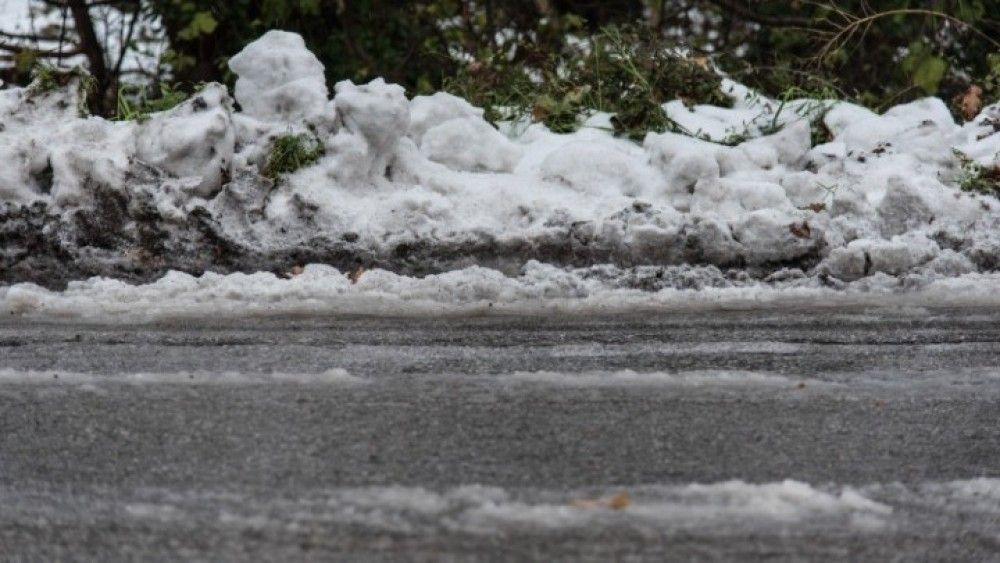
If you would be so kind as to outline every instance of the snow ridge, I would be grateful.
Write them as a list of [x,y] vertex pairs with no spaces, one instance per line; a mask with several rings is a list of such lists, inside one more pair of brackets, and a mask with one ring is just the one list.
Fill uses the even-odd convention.
[[[232,58],[229,66],[239,77],[232,97],[222,85],[212,84],[181,105],[137,123],[78,117],[75,87],[43,93],[29,87],[0,90],[0,241],[0,283],[33,282],[60,288],[70,281],[97,275],[149,283],[169,271],[281,272],[310,263],[325,263],[347,273],[365,266],[418,277],[481,265],[506,276],[523,276],[534,259],[564,270],[610,264],[620,282],[644,289],[663,289],[651,276],[687,282],[668,267],[700,269],[718,285],[810,279],[808,285],[839,288],[862,279],[932,280],[993,271],[1000,262],[1000,205],[995,198],[961,192],[957,186],[963,172],[956,150],[982,166],[1000,165],[1000,104],[988,105],[974,121],[958,126],[941,100],[928,98],[895,107],[881,115],[845,102],[800,100],[779,104],[728,80],[722,87],[734,100],[734,108],[664,104],[670,118],[705,139],[676,133],[648,134],[641,145],[617,138],[601,126],[610,116],[596,114],[575,134],[554,134],[540,124],[504,123],[499,130],[483,120],[483,111],[445,92],[407,99],[403,89],[378,79],[365,85],[337,82],[330,100],[321,64],[294,33],[270,31]],[[316,163],[275,179],[261,175],[275,140],[284,135],[306,135],[322,145],[324,155]],[[809,119],[819,119],[834,141],[812,147]],[[717,143],[739,132],[750,138],[733,146]]]

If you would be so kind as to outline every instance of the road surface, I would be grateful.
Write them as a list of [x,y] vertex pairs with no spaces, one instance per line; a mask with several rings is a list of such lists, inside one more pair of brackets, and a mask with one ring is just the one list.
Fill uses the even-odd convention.
[[740,311],[599,318],[486,317],[441,319],[301,318],[122,326],[10,321],[0,325],[0,561],[93,560],[611,560],[634,559],[759,560],[1000,559],[1000,311],[909,311],[785,312]]

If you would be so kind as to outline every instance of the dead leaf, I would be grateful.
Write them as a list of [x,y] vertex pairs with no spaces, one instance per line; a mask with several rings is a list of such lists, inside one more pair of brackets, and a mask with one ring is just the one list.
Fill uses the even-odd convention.
[[609,508],[613,510],[622,510],[628,507],[631,503],[631,499],[627,493],[623,491],[610,496],[593,499],[576,499],[571,502],[572,507],[584,509],[590,509]]
[[301,275],[304,271],[304,267],[300,265],[294,265],[286,275],[289,278],[295,277]]
[[964,92],[957,95],[953,98],[953,103],[965,120],[970,121],[976,117],[981,110],[983,105],[982,98],[983,90],[980,86],[973,84]]
[[824,211],[827,207],[825,203],[821,202],[817,202],[806,205],[800,209],[807,210],[811,211],[817,213]]
[[608,506],[614,510],[622,510],[626,508],[631,504],[631,500],[627,493],[623,492],[619,492],[611,497],[608,501]]
[[359,265],[348,275],[349,279],[352,285],[357,283],[366,270],[363,266]]
[[690,59],[691,62],[705,70],[711,70],[709,65],[709,61],[708,57],[701,56],[697,56]]
[[789,229],[792,234],[798,238],[805,239],[811,238],[811,229],[808,222],[804,221],[801,223],[793,223],[789,225]]

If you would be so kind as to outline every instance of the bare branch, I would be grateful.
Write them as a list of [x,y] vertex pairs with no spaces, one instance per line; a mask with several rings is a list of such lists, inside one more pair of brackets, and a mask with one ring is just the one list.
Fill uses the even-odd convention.
[[58,37],[38,34],[14,33],[0,30],[0,38],[3,38],[11,40],[24,41],[38,43],[45,41],[55,41]]
[[112,71],[114,76],[120,75],[122,65],[129,48],[135,29],[136,25],[141,14],[142,5],[137,2],[136,7],[128,26],[127,31],[124,37],[120,42],[120,46],[119,55]]
[[81,50],[74,48],[69,50],[51,49],[37,49],[27,46],[0,42],[0,51],[14,53],[31,52],[33,56],[40,58],[59,58],[72,56],[81,54]]
[[739,18],[771,27],[809,27],[815,25],[814,21],[807,17],[789,16],[779,16],[763,14],[756,10],[748,0],[710,0],[723,10],[727,10]]

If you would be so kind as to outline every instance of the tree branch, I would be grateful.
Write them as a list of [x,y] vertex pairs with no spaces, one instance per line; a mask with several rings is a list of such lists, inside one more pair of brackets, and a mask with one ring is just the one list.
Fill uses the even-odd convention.
[[72,56],[81,54],[80,50],[75,48],[70,50],[52,49],[43,50],[37,49],[24,45],[17,45],[0,42],[0,51],[3,51],[12,53],[31,52],[34,56],[48,58],[52,57],[59,58]]
[[142,7],[140,3],[136,2],[136,7],[128,26],[126,34],[125,34],[120,46],[119,55],[113,69],[113,75],[116,76],[120,75],[122,65],[129,48],[135,29],[136,24],[141,14]]
[[762,14],[753,6],[751,0],[709,0],[724,11],[729,11],[738,18],[771,27],[809,27],[815,25],[816,22],[807,17],[793,16],[782,16]]
[[107,88],[110,83],[110,77],[105,62],[103,49],[97,38],[87,3],[83,0],[68,0],[68,5],[73,18],[75,27],[80,39],[79,47],[88,59],[90,73],[100,86],[102,90]]

